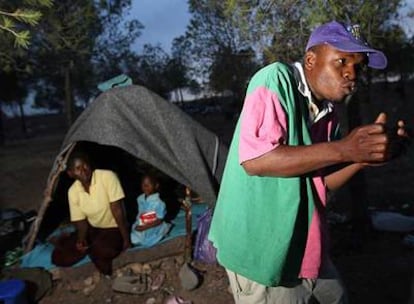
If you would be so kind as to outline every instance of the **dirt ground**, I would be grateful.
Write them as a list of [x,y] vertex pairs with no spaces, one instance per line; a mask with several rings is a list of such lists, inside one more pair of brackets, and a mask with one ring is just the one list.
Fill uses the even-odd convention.
[[[373,303],[384,304],[414,303],[414,299],[410,300],[414,271],[414,250],[403,246],[401,242],[403,235],[392,233],[382,233],[369,230],[359,247],[353,246],[350,223],[332,225],[331,231],[333,260],[341,273],[349,294],[351,304]],[[14,139],[9,139],[6,145],[0,148],[0,208],[14,207],[23,210],[35,209],[41,204],[42,194],[51,165],[63,139],[64,129],[61,125],[57,126],[53,125],[53,132],[48,132],[48,119],[42,122],[42,128],[34,129],[39,122],[33,123],[31,138],[25,139],[18,136]],[[109,282],[101,279],[90,293],[85,295],[84,286],[76,290],[64,279],[55,281],[53,289],[50,294],[42,299],[41,303],[58,303],[63,304],[82,303],[161,303],[171,292],[195,303],[232,303],[232,298],[227,289],[228,283],[224,271],[220,266],[199,264],[195,265],[204,277],[200,287],[193,291],[185,291],[180,286],[178,276],[179,264],[173,256],[154,266],[154,271],[164,270],[166,278],[162,288],[158,291],[141,296],[116,293],[111,290]],[[404,157],[385,166],[377,168],[369,168],[366,173],[364,187],[367,200],[363,203],[372,208],[392,210],[403,210],[406,214],[414,215],[414,149],[411,145]],[[392,118],[399,117],[406,119],[410,125],[414,124],[414,105],[401,103],[386,103],[384,91],[379,91],[377,95],[382,95],[382,99],[368,106],[364,114],[367,121],[371,121],[379,110],[386,110]],[[209,127],[228,143],[233,122],[226,122],[223,117],[197,117],[201,122]],[[345,189],[333,196],[330,209],[346,216],[351,216],[350,205],[353,199],[349,193],[349,189]]]

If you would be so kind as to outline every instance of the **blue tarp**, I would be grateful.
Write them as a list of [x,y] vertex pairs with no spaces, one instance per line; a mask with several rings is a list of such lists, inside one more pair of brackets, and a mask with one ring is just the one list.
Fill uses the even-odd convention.
[[[51,257],[54,247],[50,242],[35,245],[32,251],[22,256],[21,267],[42,267],[46,269],[51,269],[57,267],[51,261]],[[160,243],[162,243],[180,236],[186,235],[185,211],[181,210],[178,214],[176,218],[172,221],[173,227],[170,232]],[[194,231],[197,226],[197,219],[207,208],[207,204],[194,204],[192,207],[192,230]],[[60,233],[73,231],[73,227],[68,226],[59,229],[50,236],[58,235]],[[88,256],[73,266],[75,267],[91,262]],[[132,251],[139,250],[147,247],[137,246],[129,249],[128,251]]]

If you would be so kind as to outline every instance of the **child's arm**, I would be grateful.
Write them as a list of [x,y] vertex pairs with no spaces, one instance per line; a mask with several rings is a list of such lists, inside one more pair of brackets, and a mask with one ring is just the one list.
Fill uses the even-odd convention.
[[137,225],[135,228],[136,231],[144,231],[151,228],[155,227],[161,224],[164,221],[161,219],[157,218],[154,222],[143,225]]

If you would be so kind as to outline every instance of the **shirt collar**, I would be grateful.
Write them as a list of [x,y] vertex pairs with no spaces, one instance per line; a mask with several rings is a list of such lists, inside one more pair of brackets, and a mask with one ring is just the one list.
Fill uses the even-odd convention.
[[92,173],[91,182],[91,186],[94,185],[95,185],[96,181],[96,173],[95,175],[96,171],[97,170],[93,170]]
[[159,194],[160,193],[156,192],[154,193],[153,193],[147,196],[144,195],[145,200],[158,200],[159,198]]
[[312,94],[307,83],[302,65],[300,62],[296,62],[292,65],[296,68],[294,69],[295,77],[298,82],[298,89],[301,94],[305,97],[307,98],[308,103],[312,103],[314,104],[312,96]]
[[293,64],[294,68],[294,73],[298,83],[298,89],[301,94],[305,97],[308,105],[309,111],[309,122],[313,124],[325,116],[333,111],[333,104],[329,101],[323,101],[320,107],[314,102],[313,98],[312,93],[307,83],[302,64],[300,62],[296,62]]
[[[75,184],[79,191],[80,190],[85,192],[85,190],[82,184],[79,180],[75,180]],[[91,180],[91,182],[90,186],[91,186],[95,185],[96,181],[96,177],[95,172],[97,170],[93,170]]]

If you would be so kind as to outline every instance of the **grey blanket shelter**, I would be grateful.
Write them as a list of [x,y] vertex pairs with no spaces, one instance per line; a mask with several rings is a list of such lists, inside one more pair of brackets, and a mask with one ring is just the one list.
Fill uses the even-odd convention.
[[157,168],[181,184],[188,186],[200,195],[204,201],[214,205],[228,151],[226,146],[222,144],[216,135],[205,128],[177,107],[144,87],[133,85],[124,87],[114,88],[99,95],[79,117],[72,126],[65,137],[61,150],[56,158],[48,179],[44,199],[39,209],[37,218],[33,224],[26,238],[26,251],[30,251],[33,246],[41,224],[55,192],[60,173],[65,170],[65,163],[68,156],[77,142],[90,142],[118,148],[143,161]]

